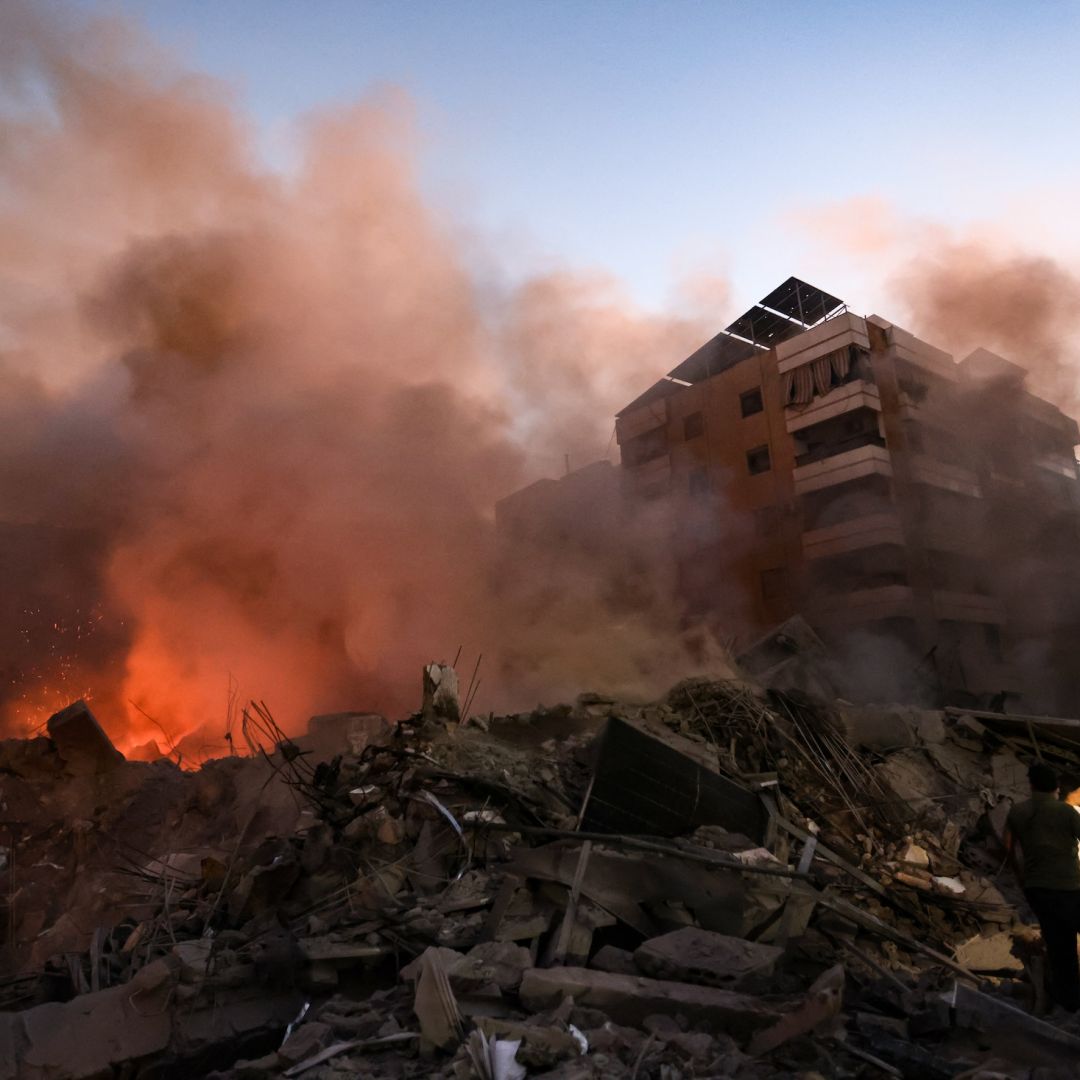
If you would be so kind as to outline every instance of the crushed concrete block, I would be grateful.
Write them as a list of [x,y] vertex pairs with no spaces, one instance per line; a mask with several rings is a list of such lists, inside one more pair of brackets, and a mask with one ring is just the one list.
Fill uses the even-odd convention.
[[695,927],[685,927],[645,942],[634,952],[634,960],[641,970],[652,977],[719,987],[735,987],[752,975],[771,973],[783,950],[775,946],[763,945]]
[[423,702],[422,713],[426,719],[435,718],[455,722],[460,721],[460,704],[458,696],[458,680],[456,672],[450,664],[431,663],[425,666],[423,674]]
[[48,734],[69,771],[81,775],[107,772],[124,763],[125,758],[113,745],[84,700],[79,700],[49,718],[47,725]]
[[902,851],[900,855],[901,861],[910,865],[923,868],[929,868],[930,864],[929,856],[926,850],[919,845],[913,842],[909,842]]
[[180,1007],[173,1012],[173,1036],[171,1047],[174,1051],[181,1047],[185,1056],[195,1056],[219,1047],[234,1046],[241,1040],[272,1036],[280,1037],[280,1033],[296,1016],[301,1004],[301,997],[294,991],[268,994],[264,987],[245,987],[235,989],[208,1002],[207,1007]]
[[63,761],[59,755],[55,745],[51,739],[43,736],[31,739],[8,739],[0,740],[0,772],[25,779],[41,779],[54,777],[63,768]]
[[278,1052],[278,1056],[289,1065],[293,1065],[318,1053],[329,1045],[333,1039],[333,1030],[329,1024],[313,1021],[303,1024],[291,1033]]
[[134,992],[130,985],[80,995],[65,1003],[46,1003],[20,1013],[27,1041],[20,1062],[21,1073],[28,1076],[81,1080],[112,1075],[115,1068],[162,1053],[168,1048],[172,1034],[172,1022],[168,1004],[168,989],[163,984],[147,992]]
[[945,742],[947,735],[943,713],[935,710],[912,710],[912,717],[919,740],[925,744],[939,744]]
[[529,969],[524,975],[518,996],[527,1009],[542,1011],[556,1007],[569,995],[577,1005],[601,1010],[617,1023],[637,1025],[653,1013],[680,1014],[690,1019],[706,1021],[734,1034],[746,1034],[775,1022],[778,1015],[771,1007],[754,997],[727,990],[611,973],[581,968]]
[[843,727],[846,741],[851,746],[857,746],[876,751],[891,751],[917,745],[916,724],[914,717],[915,710],[900,707],[862,706],[845,702],[837,707],[837,716]]
[[599,949],[590,961],[589,966],[595,969],[617,974],[636,975],[640,973],[634,959],[634,954],[628,950],[623,949],[610,945],[605,945]]
[[955,957],[958,963],[970,970],[978,972],[1017,971],[1023,970],[1023,962],[1012,953],[1013,936],[1004,930],[988,935],[976,935],[955,947]]
[[482,971],[486,981],[493,982],[503,991],[517,991],[525,971],[533,966],[532,957],[529,949],[511,942],[488,941],[477,945],[471,949],[463,960],[457,962],[450,971],[451,984],[470,970],[479,975]]

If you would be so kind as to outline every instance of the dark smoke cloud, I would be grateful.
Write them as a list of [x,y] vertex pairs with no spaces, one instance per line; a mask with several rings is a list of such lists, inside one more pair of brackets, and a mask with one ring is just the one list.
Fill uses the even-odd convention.
[[[10,2],[0,12],[0,237],[0,503],[8,520],[88,531],[103,584],[93,608],[122,628],[122,665],[75,657],[69,682],[18,702],[17,724],[39,722],[72,686],[86,684],[109,708],[103,719],[129,742],[161,737],[149,714],[174,737],[204,727],[219,733],[231,691],[266,700],[290,730],[321,708],[374,707],[392,712],[413,706],[420,663],[452,655],[459,642],[493,657],[481,705],[508,705],[590,684],[625,690],[680,675],[688,659],[670,631],[678,617],[669,600],[645,616],[611,606],[611,574],[546,564],[535,581],[497,573],[492,504],[569,453],[575,465],[605,453],[614,411],[705,335],[696,321],[647,317],[620,300],[610,282],[556,273],[482,302],[449,226],[421,201],[413,181],[408,100],[396,92],[309,118],[301,129],[301,165],[288,178],[263,170],[227,86],[183,71],[124,22],[83,19]],[[539,604],[555,580],[559,603]],[[600,561],[619,565],[625,554],[607,551]]]

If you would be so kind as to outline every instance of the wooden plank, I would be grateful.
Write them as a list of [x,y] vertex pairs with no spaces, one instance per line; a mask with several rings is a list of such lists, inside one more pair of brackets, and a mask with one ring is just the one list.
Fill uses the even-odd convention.
[[577,910],[583,881],[592,847],[592,841],[586,840],[582,845],[557,941],[551,963],[556,964],[563,964],[575,925]]

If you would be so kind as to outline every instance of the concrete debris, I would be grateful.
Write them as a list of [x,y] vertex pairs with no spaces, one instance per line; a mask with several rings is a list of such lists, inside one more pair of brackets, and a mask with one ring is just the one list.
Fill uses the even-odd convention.
[[907,844],[900,856],[900,860],[910,866],[926,868],[930,867],[930,861],[928,852],[922,847],[912,842]]
[[784,1016],[771,1027],[756,1034],[751,1040],[746,1051],[753,1056],[759,1056],[775,1049],[794,1038],[823,1027],[837,1018],[841,1008],[845,974],[842,965],[837,965],[824,972],[810,987],[805,1000],[797,1009]]
[[525,973],[520,992],[522,1003],[528,1008],[538,1011],[554,1008],[568,996],[576,1005],[599,1010],[617,1023],[640,1024],[651,1015],[684,1016],[690,1020],[712,1025],[736,1035],[745,1035],[776,1020],[776,1011],[759,998],[727,990],[684,983],[615,974],[588,969],[559,967],[548,969],[532,969]]
[[1023,961],[1013,950],[1014,939],[1012,935],[1004,930],[988,934],[979,934],[955,946],[955,956],[958,963],[977,973],[995,973],[1018,972],[1023,970]]
[[713,986],[735,988],[754,976],[762,977],[770,975],[783,953],[783,949],[705,930],[698,927],[685,927],[643,943],[634,954],[634,960],[642,971],[656,978]]
[[69,770],[76,773],[103,773],[115,768],[124,762],[124,757],[114,746],[96,719],[85,701],[79,700],[50,717],[47,723],[48,735]]
[[458,693],[458,679],[455,669],[449,665],[438,663],[431,663],[424,668],[423,679],[423,702],[422,711],[425,718],[458,721],[461,717],[461,709]]
[[4,949],[0,974],[0,1080],[74,1080],[103,1076],[199,1075],[231,1080],[292,1076],[327,1080],[358,1074],[378,1080],[731,1076],[743,1080],[793,1076],[1029,1076],[1032,1066],[1066,1068],[1080,1048],[1075,1022],[1044,1015],[1042,943],[1020,893],[1002,869],[1001,825],[1035,751],[1062,770],[1080,769],[1068,722],[1015,724],[994,714],[851,706],[806,690],[829,683],[823,646],[794,623],[747,654],[756,678],[683,681],[657,702],[629,704],[593,693],[572,704],[462,725],[453,668],[428,665],[421,710],[392,724],[374,712],[346,712],[314,717],[308,735],[288,739],[262,706],[245,714],[244,743],[254,752],[184,771],[171,759],[123,760],[83,702],[55,715],[44,738],[0,742]]

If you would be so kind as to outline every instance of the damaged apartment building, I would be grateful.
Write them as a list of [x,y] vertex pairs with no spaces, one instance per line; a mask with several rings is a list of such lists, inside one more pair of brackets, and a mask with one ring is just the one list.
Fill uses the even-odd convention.
[[[1027,388],[1024,366],[980,349],[960,360],[879,315],[857,316],[838,298],[791,277],[620,411],[615,422],[622,469],[607,469],[630,516],[653,504],[664,506],[687,614],[746,640],[799,613],[843,659],[855,694],[1006,704],[1074,714],[1080,703],[1073,653],[1080,644],[1080,584],[1074,564],[1080,521],[1080,492],[1074,448],[1080,439],[1076,421]],[[525,489],[499,507],[504,523],[558,504],[558,490],[582,482],[573,476]]]

